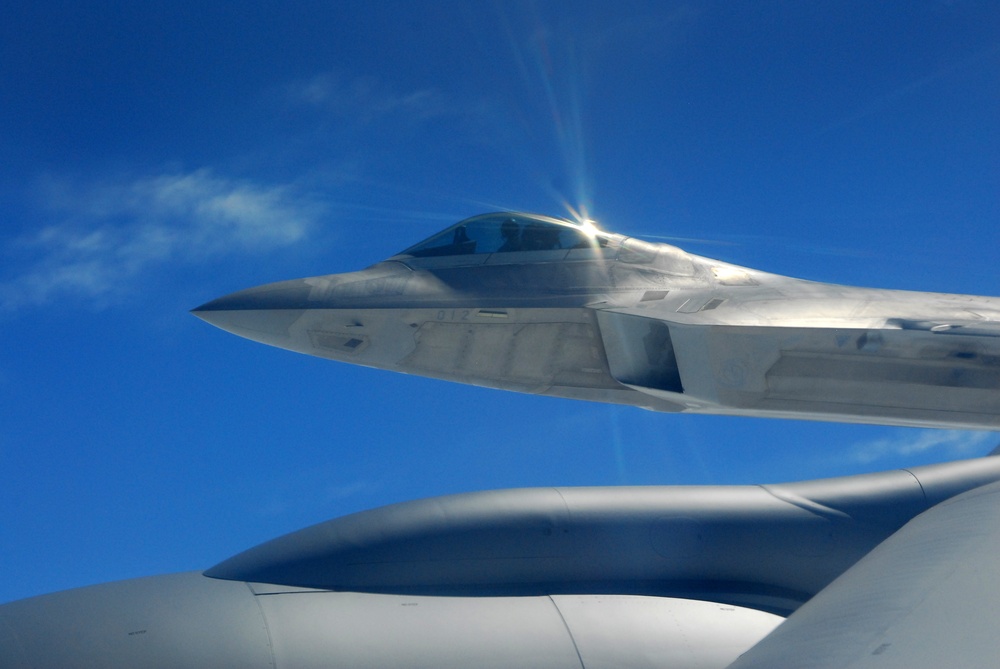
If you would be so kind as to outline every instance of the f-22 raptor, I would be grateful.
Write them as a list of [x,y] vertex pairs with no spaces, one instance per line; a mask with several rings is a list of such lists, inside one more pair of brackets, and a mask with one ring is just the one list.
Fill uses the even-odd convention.
[[194,310],[195,315],[225,330],[266,344],[339,361],[508,390],[639,406],[657,411],[762,416],[895,425],[1000,429],[1000,302],[999,298],[850,287],[786,277],[694,255],[675,247],[602,231],[591,224],[505,211],[468,218],[365,270],[267,284],[216,299]]

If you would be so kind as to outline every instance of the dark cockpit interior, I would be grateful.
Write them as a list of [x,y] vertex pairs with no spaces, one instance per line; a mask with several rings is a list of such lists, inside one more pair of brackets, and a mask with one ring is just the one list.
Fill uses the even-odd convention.
[[466,219],[406,250],[398,255],[419,258],[425,257],[568,250],[607,247],[610,238],[591,226],[584,226],[554,218],[516,213],[492,213]]

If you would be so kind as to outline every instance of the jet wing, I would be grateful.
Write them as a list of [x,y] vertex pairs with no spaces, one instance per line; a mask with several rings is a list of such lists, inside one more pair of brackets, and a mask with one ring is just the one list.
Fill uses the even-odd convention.
[[796,667],[850,668],[879,667],[995,667],[1000,653],[1000,624],[996,609],[1000,596],[1000,573],[996,556],[1000,555],[1000,483],[995,483],[953,497],[916,517],[814,597],[732,665],[730,669]]

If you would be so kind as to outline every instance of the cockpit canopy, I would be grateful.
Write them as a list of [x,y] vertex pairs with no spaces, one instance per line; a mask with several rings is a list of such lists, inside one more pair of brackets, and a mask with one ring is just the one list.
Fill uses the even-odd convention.
[[617,235],[608,235],[593,228],[550,217],[507,212],[479,215],[462,221],[399,254],[413,258],[494,254],[517,254],[531,252],[560,252],[559,257],[565,257],[567,251],[582,249],[591,251],[607,247]]
[[627,264],[642,265],[678,276],[692,276],[695,271],[690,256],[680,249],[664,244],[653,244],[641,240],[599,230],[590,224],[578,224],[567,220],[532,214],[502,212],[479,215],[464,220],[392,257],[412,268],[425,269],[479,265],[524,264],[543,262],[602,260],[617,260]]

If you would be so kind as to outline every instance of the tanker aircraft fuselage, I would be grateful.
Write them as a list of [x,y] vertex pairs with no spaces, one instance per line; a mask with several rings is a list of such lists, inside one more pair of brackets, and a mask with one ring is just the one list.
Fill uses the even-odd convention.
[[255,669],[333,667],[438,668],[639,669],[694,666],[703,669],[995,666],[1000,649],[995,610],[1000,588],[995,556],[1000,547],[1000,457],[989,457],[858,476],[757,486],[660,486],[593,488],[533,488],[470,493],[406,502],[330,520],[263,543],[203,571],[155,576],[64,591],[0,605],[0,669],[146,669],[192,667]]

